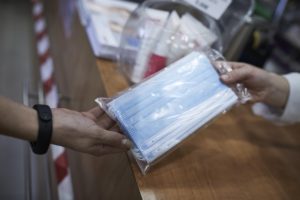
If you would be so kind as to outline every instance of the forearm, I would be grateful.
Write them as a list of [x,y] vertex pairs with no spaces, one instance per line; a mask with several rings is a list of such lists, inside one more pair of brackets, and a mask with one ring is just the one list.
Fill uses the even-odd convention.
[[12,101],[2,97],[0,97],[0,114],[1,118],[0,123],[0,133],[9,136],[27,140],[30,141],[35,141],[37,137],[38,131],[38,123],[37,114],[35,110]]
[[289,94],[289,84],[287,80],[282,76],[276,74],[270,73],[270,83],[271,81],[268,91],[269,91],[266,96],[263,102],[271,106],[279,108],[284,109],[287,103]]

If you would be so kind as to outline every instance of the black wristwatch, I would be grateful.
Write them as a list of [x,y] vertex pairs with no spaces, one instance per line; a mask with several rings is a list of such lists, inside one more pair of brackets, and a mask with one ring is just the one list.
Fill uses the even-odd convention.
[[52,135],[53,127],[52,113],[50,107],[46,105],[43,105],[37,104],[32,107],[37,111],[38,117],[38,133],[37,140],[34,142],[30,142],[32,149],[33,152],[37,154],[45,154],[48,150]]

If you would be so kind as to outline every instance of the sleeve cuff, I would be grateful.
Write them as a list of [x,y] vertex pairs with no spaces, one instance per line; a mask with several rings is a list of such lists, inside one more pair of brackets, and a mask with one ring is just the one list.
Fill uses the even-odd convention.
[[290,89],[288,101],[284,111],[281,117],[282,121],[291,123],[300,122],[300,74],[298,73],[293,73],[283,76],[287,79],[289,83]]

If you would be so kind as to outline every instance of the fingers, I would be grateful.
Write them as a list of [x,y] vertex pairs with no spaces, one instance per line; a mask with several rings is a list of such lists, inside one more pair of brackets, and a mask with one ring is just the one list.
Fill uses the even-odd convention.
[[101,141],[101,143],[111,146],[123,149],[130,149],[132,147],[132,143],[123,135],[119,133],[111,131],[101,130],[104,131],[104,135],[103,133],[100,139]]
[[[119,133],[111,131],[101,130],[102,133],[99,141],[95,143],[93,147],[91,148],[89,153],[94,155],[96,156],[100,156],[108,154],[120,153],[124,152],[128,150],[132,147],[132,143],[123,135],[122,135]],[[116,126],[112,128],[115,129],[118,127]]]
[[101,127],[105,129],[109,129],[113,127],[115,125],[115,121],[110,118],[109,116],[104,113],[100,118],[96,120],[97,125],[99,125]]
[[239,62],[225,62],[233,69],[238,69],[243,67],[247,67],[248,64],[243,63]]
[[110,154],[120,153],[125,152],[125,149],[122,149],[109,146],[105,145],[97,145],[92,148],[90,153],[96,156],[100,156]]
[[88,117],[95,121],[96,124],[105,129],[109,129],[115,125],[115,121],[110,118],[98,105],[97,107],[96,107],[92,109],[87,112],[84,112],[83,114]]
[[112,131],[121,133],[122,132],[118,125],[115,125],[108,130]]
[[93,108],[90,110],[86,112],[89,113],[95,118],[97,118],[101,116],[104,112],[99,106],[97,106]]

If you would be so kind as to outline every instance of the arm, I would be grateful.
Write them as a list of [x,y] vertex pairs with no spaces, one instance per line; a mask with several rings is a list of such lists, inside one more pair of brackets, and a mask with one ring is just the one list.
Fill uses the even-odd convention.
[[[65,109],[52,109],[53,119],[53,124],[52,143],[70,148],[79,151],[96,155],[104,155],[104,154],[121,152],[130,148],[131,144],[122,134],[118,133],[118,129],[114,126],[115,124],[98,106],[93,109],[82,113]],[[31,141],[36,141],[38,130],[38,125],[37,114],[35,110],[25,106],[16,103],[2,97],[0,97],[0,115],[2,116],[0,122],[0,133],[9,136]]]
[[30,141],[35,141],[36,137],[37,139],[38,125],[37,114],[35,110],[16,103],[2,97],[0,97],[0,114],[1,118],[0,123],[0,133],[3,134],[14,137]]

